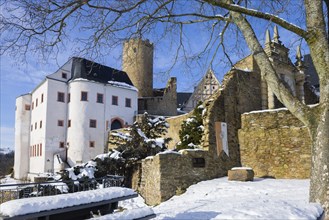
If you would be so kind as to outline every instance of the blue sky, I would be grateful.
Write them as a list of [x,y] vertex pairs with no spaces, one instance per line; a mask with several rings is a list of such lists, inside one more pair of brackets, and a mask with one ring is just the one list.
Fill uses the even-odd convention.
[[[54,72],[72,56],[77,55],[72,52],[75,45],[73,42],[67,41],[64,48],[56,55],[51,56],[46,61],[36,55],[28,56],[25,61],[18,61],[17,59],[5,54],[0,56],[0,103],[1,143],[0,148],[14,148],[15,101],[16,97],[31,91],[38,85],[45,76]],[[175,55],[175,45],[177,45],[177,39],[170,40],[166,39],[159,41],[156,34],[152,33],[143,38],[148,38],[152,42],[156,42],[154,54],[154,88],[164,87],[169,77],[173,76],[177,77],[178,89],[179,92],[192,92],[194,88],[203,76],[209,67],[209,63],[212,58],[211,54],[192,62],[187,62],[183,60],[179,60],[173,69],[168,73]],[[208,34],[202,30],[203,27],[198,26],[189,29],[186,31],[188,43],[188,52],[200,51],[207,41]],[[231,59],[235,62],[250,53],[246,46],[243,39],[238,40],[239,49],[235,46],[236,41],[228,41],[233,38],[235,33],[231,31],[226,39]],[[121,58],[122,46],[118,45],[117,47],[109,48],[111,51],[110,55],[94,61],[117,69],[121,69]],[[221,50],[220,50],[212,67],[218,79],[221,81],[224,75],[229,69],[228,63]],[[294,63],[295,49],[299,42],[298,37],[279,27],[281,39],[286,46],[291,49],[290,55]],[[273,35],[273,24],[270,25],[266,22],[259,22],[258,20],[255,31],[260,41],[264,43],[265,31],[268,27]],[[308,49],[303,46],[302,53],[304,54]]]

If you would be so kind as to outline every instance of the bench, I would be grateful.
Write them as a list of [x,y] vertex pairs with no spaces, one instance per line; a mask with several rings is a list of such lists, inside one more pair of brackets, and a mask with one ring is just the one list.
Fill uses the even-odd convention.
[[[43,197],[26,198],[24,199],[8,201],[0,205],[0,219],[3,220],[40,219],[58,219],[62,220],[77,219],[82,219],[91,218],[91,213],[96,213],[100,212],[101,215],[105,215],[111,213],[118,208],[118,202],[128,199],[138,197],[137,193],[131,189],[119,187],[112,187],[110,188],[106,188],[74,193]],[[151,216],[152,212],[149,216]]]

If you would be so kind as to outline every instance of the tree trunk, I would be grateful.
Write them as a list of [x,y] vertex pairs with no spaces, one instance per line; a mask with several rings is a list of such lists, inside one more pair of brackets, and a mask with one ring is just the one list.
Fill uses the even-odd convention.
[[320,203],[325,210],[325,218],[323,219],[329,218],[329,104],[324,105],[324,109],[319,112],[319,121],[317,127],[309,128],[313,144],[312,149],[312,167],[311,172],[310,195],[310,202]]
[[[231,13],[234,22],[242,32],[247,43],[254,56],[257,63],[261,68],[262,76],[266,81],[276,96],[289,110],[293,114],[307,126],[311,135],[313,145],[312,148],[312,165],[311,174],[310,197],[310,201],[320,203],[325,210],[325,218],[329,218],[329,131],[329,90],[328,63],[328,46],[326,40],[322,32],[317,29],[313,30],[308,39],[308,42],[311,50],[312,58],[314,57],[316,68],[319,74],[321,94],[319,106],[311,108],[300,102],[297,98],[293,97],[280,80],[277,75],[267,56],[259,42],[249,22],[240,13],[231,11]],[[308,19],[314,22],[318,22],[316,20]],[[315,2],[309,1],[311,4]]]

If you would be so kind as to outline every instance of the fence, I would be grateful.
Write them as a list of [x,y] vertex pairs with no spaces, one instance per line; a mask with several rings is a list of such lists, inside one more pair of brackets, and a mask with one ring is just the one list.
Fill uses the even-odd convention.
[[123,184],[124,177],[120,176],[106,176],[106,177],[95,179],[81,179],[74,181],[73,180],[67,181],[56,181],[36,183],[9,184],[5,185],[0,185],[0,204],[9,200],[25,198],[32,197],[46,196],[83,191],[91,190],[95,189],[112,187],[113,186],[122,186]]

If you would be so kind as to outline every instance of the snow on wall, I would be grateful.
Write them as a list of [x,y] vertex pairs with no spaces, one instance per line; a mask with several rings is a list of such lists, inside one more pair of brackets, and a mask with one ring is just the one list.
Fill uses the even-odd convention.
[[135,195],[136,193],[134,190],[126,188],[118,187],[111,187],[109,188],[99,189],[87,191],[68,194],[64,194],[52,196],[42,197],[27,198],[16,200],[12,200],[4,203],[0,205],[0,211],[1,215],[12,217],[14,216],[23,215],[50,210],[80,205],[85,204],[118,198],[131,195]]

